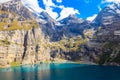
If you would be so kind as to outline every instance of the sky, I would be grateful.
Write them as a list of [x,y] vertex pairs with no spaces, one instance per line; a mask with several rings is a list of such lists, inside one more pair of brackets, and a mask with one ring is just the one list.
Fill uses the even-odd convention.
[[[32,11],[39,13],[43,11],[46,11],[53,19],[60,20],[64,18],[69,16],[69,15],[73,14],[77,16],[79,18],[85,19],[90,21],[94,20],[94,19],[101,10],[102,9],[107,6],[112,4],[113,3],[120,3],[120,0],[21,0],[26,7],[30,7],[29,9]],[[3,3],[7,1],[11,1],[9,0],[0,0],[0,3]],[[32,9],[34,10],[31,10]]]
[[70,14],[74,14],[78,17],[84,19],[88,19],[86,20],[92,21],[97,15],[101,10],[102,9],[108,5],[109,5],[113,3],[119,3],[120,1],[120,0],[38,0],[38,3],[41,8],[47,12],[48,12],[51,17],[58,20],[62,19],[69,16]]

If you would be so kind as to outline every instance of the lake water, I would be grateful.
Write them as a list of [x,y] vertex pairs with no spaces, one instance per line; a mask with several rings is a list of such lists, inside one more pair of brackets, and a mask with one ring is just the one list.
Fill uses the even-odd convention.
[[0,80],[120,80],[120,67],[103,66],[90,65],[78,64],[67,63],[61,64],[56,64],[50,63],[52,64],[40,64],[30,65],[26,65],[18,67],[10,68],[0,69]]

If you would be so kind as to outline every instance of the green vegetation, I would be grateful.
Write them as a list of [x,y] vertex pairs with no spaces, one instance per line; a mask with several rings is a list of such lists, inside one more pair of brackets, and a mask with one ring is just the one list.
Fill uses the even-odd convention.
[[118,54],[113,60],[113,62],[115,62],[120,63],[120,50]]
[[20,65],[22,64],[19,62],[12,62],[10,63],[11,67],[21,66]]
[[104,47],[106,49],[114,48],[118,45],[117,44],[113,42],[109,42],[105,44]]
[[103,64],[109,60],[110,58],[110,56],[111,52],[103,52],[100,56],[99,64]]
[[[6,15],[4,14],[9,15],[11,15],[13,17],[11,18],[12,17],[8,18],[10,17],[6,18],[2,18],[0,24],[0,30],[4,31],[4,30],[8,31],[6,30],[29,30],[33,28],[34,26],[34,28],[38,28],[39,27],[38,23],[34,20],[30,19],[32,20],[29,20],[25,19],[22,17],[21,17],[18,15],[14,13],[6,11],[0,11],[0,15],[4,15],[2,14]],[[18,18],[24,19],[24,21],[23,19],[23,21],[19,21]]]
[[120,50],[120,45],[118,43],[112,42],[108,42],[103,46],[103,50],[101,52],[101,54],[100,54],[98,63],[101,64],[112,62],[120,63],[120,52],[119,48]]
[[[80,57],[80,55],[79,55],[83,50],[81,46],[84,45],[86,45],[87,39],[86,38],[84,39],[80,36],[76,37],[66,38],[65,36],[65,38],[57,42],[51,42],[47,44],[44,45],[49,45],[46,47],[49,47],[53,52],[52,53],[56,52],[57,53],[58,53],[60,57],[61,55],[61,58],[65,58],[65,56],[67,56],[71,59],[74,60],[78,60]],[[75,57],[76,55],[76,59]]]

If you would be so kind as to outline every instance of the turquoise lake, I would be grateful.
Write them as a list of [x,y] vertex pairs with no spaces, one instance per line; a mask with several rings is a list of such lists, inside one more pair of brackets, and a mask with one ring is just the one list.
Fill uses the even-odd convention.
[[52,63],[50,64],[40,64],[30,65],[26,65],[18,67],[10,68],[0,69],[0,80],[120,80],[120,67],[108,66],[102,66],[92,65],[76,64],[69,63],[59,64]]

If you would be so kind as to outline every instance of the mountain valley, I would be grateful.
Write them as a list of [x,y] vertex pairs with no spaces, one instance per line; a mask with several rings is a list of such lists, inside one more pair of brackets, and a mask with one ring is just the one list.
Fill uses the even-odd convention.
[[46,12],[36,13],[36,14],[30,11],[29,10],[21,1],[22,0],[13,0],[8,2],[0,4],[0,57],[0,67],[19,66],[17,65],[28,64],[32,64],[42,62],[48,63],[53,62],[59,62],[57,63],[66,62],[73,61],[73,62],[94,64],[107,65],[120,65],[120,22],[120,4],[114,4],[110,6],[105,7],[103,10],[101,10],[97,16],[92,22],[78,18],[74,15],[72,15],[72,14],[65,18],[61,20],[55,20]]

